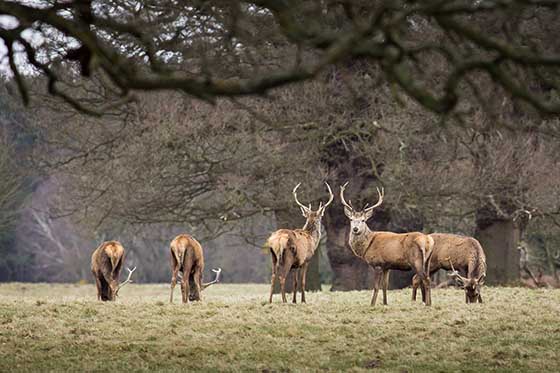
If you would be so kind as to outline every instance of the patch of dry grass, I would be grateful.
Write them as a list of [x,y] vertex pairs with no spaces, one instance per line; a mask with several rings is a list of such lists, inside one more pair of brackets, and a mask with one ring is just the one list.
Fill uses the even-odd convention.
[[95,289],[92,285],[0,284],[0,371],[45,371],[172,370],[237,371],[364,371],[373,369],[381,371],[560,371],[558,352],[560,348],[560,291],[513,288],[484,288],[485,303],[466,306],[461,290],[434,290],[431,309],[410,301],[410,289],[389,292],[389,306],[369,307],[369,292],[309,293],[308,304],[266,304],[268,285],[217,285],[205,291],[205,302],[187,306],[168,303],[168,285],[129,285],[122,290],[120,299],[114,303],[95,302]]

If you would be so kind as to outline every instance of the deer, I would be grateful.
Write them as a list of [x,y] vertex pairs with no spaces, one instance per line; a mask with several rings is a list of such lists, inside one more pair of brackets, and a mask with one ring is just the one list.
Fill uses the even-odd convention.
[[103,301],[114,301],[118,295],[119,290],[127,284],[132,282],[131,277],[136,268],[131,269],[127,268],[128,272],[128,276],[126,280],[119,284],[119,278],[125,255],[125,250],[121,243],[117,241],[105,241],[93,252],[91,260],[91,269],[96,283],[97,291],[97,299]]
[[170,303],[173,303],[173,295],[178,277],[181,282],[182,303],[187,303],[190,301],[202,301],[201,292],[208,287],[219,282],[219,278],[221,273],[221,268],[211,270],[217,274],[213,281],[206,283],[202,283],[202,276],[204,268],[204,259],[202,247],[198,241],[188,234],[180,234],[172,240],[170,245],[172,278],[171,279],[171,286]]
[[[429,261],[434,243],[432,238],[420,232],[398,233],[382,231],[373,231],[368,227],[367,222],[373,215],[375,209],[383,203],[384,189],[377,188],[378,200],[371,208],[366,206],[359,212],[352,207],[351,201],[346,202],[344,195],[345,188],[350,183],[346,182],[340,189],[340,196],[346,217],[350,220],[349,246],[354,255],[362,259],[377,272],[371,299],[371,306],[375,306],[380,286],[383,291],[383,304],[387,306],[387,293],[389,274],[389,270],[414,270],[421,280],[421,289],[426,306],[431,306],[431,296],[429,270]],[[378,276],[381,269],[382,275]]]
[[[457,284],[465,290],[466,303],[474,303],[478,302],[482,303],[482,298],[480,294],[480,290],[486,276],[486,259],[484,251],[479,241],[472,237],[453,234],[434,233],[429,235],[434,240],[434,246],[430,261],[430,275],[441,269],[453,271],[449,275]],[[416,300],[417,289],[420,284],[419,278],[415,275],[412,280],[412,301]],[[460,276],[459,271],[467,274],[467,277]]]
[[301,275],[301,302],[306,303],[305,293],[306,281],[306,275],[309,263],[317,248],[321,237],[321,230],[322,226],[321,221],[327,207],[332,203],[334,196],[328,183],[324,182],[329,192],[329,198],[326,203],[320,202],[317,210],[313,210],[311,204],[307,207],[298,200],[297,191],[301,184],[297,184],[292,191],[296,204],[300,207],[301,212],[306,221],[304,225],[301,229],[280,229],[272,233],[264,244],[263,249],[271,252],[272,263],[271,286],[270,290],[269,303],[272,303],[275,282],[277,274],[279,279],[282,302],[287,303],[285,288],[286,278],[290,271],[294,270],[293,283],[293,292],[292,303],[297,303],[297,297],[298,279]]

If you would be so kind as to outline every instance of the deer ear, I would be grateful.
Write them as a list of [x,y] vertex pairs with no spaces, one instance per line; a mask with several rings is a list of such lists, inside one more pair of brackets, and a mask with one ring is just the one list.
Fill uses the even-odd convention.
[[306,210],[302,207],[300,207],[300,209],[302,213],[303,216],[307,218]]
[[344,212],[346,216],[350,219],[352,219],[352,210],[351,210],[347,207],[345,205],[344,210]]
[[366,211],[364,214],[365,220],[367,220],[371,218],[373,214],[374,210],[372,209],[373,210]]
[[478,280],[478,285],[480,286],[484,284],[485,279],[486,275],[484,274],[480,276]]

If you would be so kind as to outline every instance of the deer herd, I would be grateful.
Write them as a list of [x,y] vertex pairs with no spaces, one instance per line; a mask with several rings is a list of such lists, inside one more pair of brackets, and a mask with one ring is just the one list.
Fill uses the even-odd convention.
[[[417,287],[421,289],[422,299],[426,306],[431,306],[431,275],[441,269],[450,270],[449,276],[464,290],[467,303],[483,302],[480,291],[486,275],[486,258],[480,243],[472,237],[441,233],[425,234],[420,232],[398,233],[371,230],[366,223],[383,202],[384,189],[378,190],[378,202],[358,212],[343,195],[348,182],[340,187],[340,198],[346,217],[350,220],[349,247],[353,254],[366,262],[375,272],[371,305],[375,305],[380,286],[383,292],[383,305],[387,304],[389,270],[414,271],[412,282],[412,300],[416,301]],[[318,247],[321,236],[321,221],[326,209],[334,201],[334,195],[329,184],[325,182],[329,195],[326,203],[320,202],[317,210],[313,210],[310,203],[307,207],[298,200],[297,191],[301,184],[296,185],[292,194],[306,221],[302,229],[280,229],[272,233],[266,241],[263,248],[271,253],[272,263],[271,285],[268,302],[272,303],[275,283],[278,278],[282,302],[287,303],[285,284],[289,273],[293,272],[293,295],[292,302],[296,303],[298,285],[301,292],[301,302],[305,303],[306,274],[310,261]],[[173,303],[173,294],[178,278],[181,286],[182,302],[200,301],[202,290],[219,281],[221,269],[212,269],[217,275],[212,282],[202,283],[204,264],[203,249],[199,242],[190,235],[182,234],[173,239],[170,245],[171,283],[170,303]],[[108,241],[101,244],[92,254],[91,269],[96,282],[98,300],[107,301],[115,300],[121,287],[132,281],[131,277],[136,268],[128,269],[128,278],[119,285],[119,276],[123,265],[125,249],[118,241]]]

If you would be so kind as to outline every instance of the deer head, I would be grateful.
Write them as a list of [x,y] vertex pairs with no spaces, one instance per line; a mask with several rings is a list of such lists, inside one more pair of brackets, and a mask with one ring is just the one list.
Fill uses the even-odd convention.
[[466,297],[468,303],[475,303],[479,299],[481,286],[484,284],[485,274],[481,274],[478,278],[467,278],[460,275],[458,271],[454,268],[451,260],[449,259],[452,271],[448,276],[454,279],[459,286],[465,290]]
[[344,212],[347,217],[351,220],[351,234],[357,236],[369,230],[366,223],[373,215],[373,210],[381,205],[383,201],[384,193],[384,189],[379,190],[379,188],[376,188],[378,193],[379,198],[377,202],[374,206],[369,207],[365,206],[361,211],[357,211],[352,207],[350,199],[347,203],[344,198],[344,191],[349,182],[347,182],[342,186],[340,188],[340,193],[341,201],[344,206]]
[[302,214],[306,219],[306,223],[304,229],[311,227],[320,228],[321,218],[323,217],[326,207],[331,204],[334,198],[334,195],[328,183],[326,181],[325,184],[329,193],[329,199],[325,204],[321,201],[317,210],[313,211],[310,203],[308,207],[304,205],[298,200],[297,194],[297,190],[302,183],[297,184],[293,190],[293,195],[296,202],[299,206],[301,210]]

